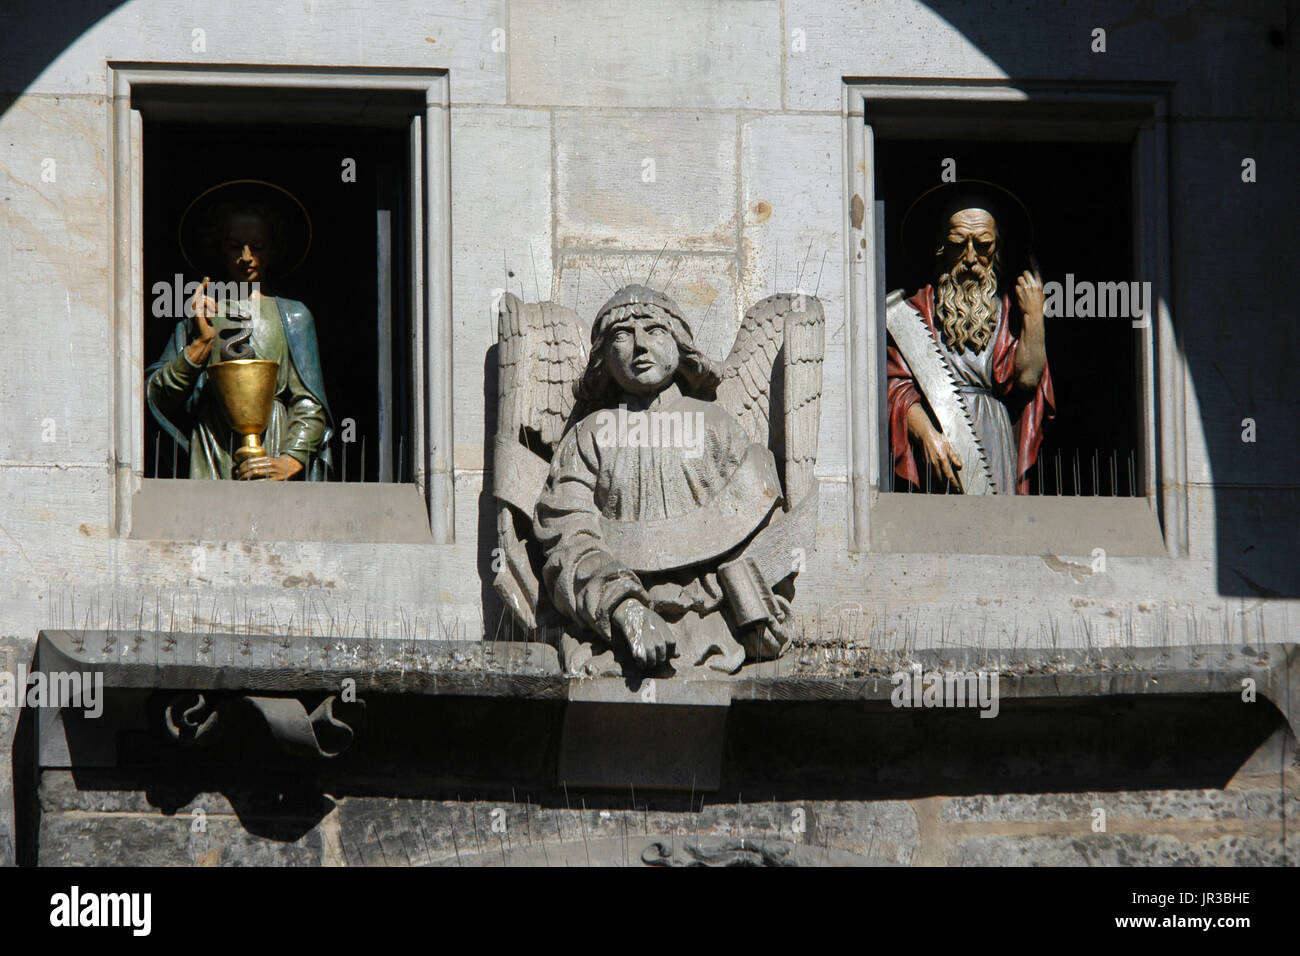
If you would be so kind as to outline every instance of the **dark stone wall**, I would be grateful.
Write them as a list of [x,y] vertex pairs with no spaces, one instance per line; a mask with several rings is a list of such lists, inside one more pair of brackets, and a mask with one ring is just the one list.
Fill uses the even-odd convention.
[[332,761],[294,760],[250,738],[236,738],[205,752],[180,751],[148,732],[121,742],[122,765],[113,769],[47,770],[39,777],[36,820],[21,820],[37,845],[20,847],[24,856],[43,864],[280,865],[529,865],[637,864],[656,840],[681,857],[687,844],[724,847],[737,841],[789,845],[800,863],[1065,865],[1184,864],[1294,865],[1300,858],[1300,752],[1279,711],[1267,702],[1246,706],[1234,695],[1005,702],[997,720],[981,720],[974,711],[902,711],[868,702],[735,703],[728,715],[721,788],[711,793],[576,790],[556,783],[555,769],[562,704],[501,699],[378,697],[369,701],[367,725],[351,751]]

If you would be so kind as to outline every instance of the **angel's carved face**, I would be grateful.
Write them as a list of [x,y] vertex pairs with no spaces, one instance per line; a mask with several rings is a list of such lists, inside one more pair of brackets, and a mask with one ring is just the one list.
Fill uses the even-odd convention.
[[619,387],[625,392],[643,395],[656,394],[671,383],[678,370],[680,355],[676,340],[667,320],[659,316],[647,315],[628,317],[618,322],[607,331],[606,360],[607,368]]

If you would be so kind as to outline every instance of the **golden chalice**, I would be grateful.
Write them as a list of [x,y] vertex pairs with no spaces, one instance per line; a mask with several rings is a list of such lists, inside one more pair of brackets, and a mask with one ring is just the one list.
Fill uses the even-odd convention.
[[279,362],[263,359],[238,359],[218,362],[207,369],[216,387],[222,409],[232,430],[243,437],[242,444],[233,452],[236,466],[251,458],[266,457],[267,453],[261,442],[261,437],[269,426],[276,389]]

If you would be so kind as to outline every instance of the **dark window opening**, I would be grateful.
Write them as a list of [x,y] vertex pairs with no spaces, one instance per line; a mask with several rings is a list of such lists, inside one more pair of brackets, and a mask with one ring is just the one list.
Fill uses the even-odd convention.
[[[875,193],[884,202],[885,290],[903,288],[908,296],[930,281],[931,263],[903,263],[900,234],[903,217],[916,197],[939,183],[944,160],[955,159],[957,178],[989,180],[1013,191],[1025,205],[1035,226],[1034,252],[1045,284],[1056,280],[1064,286],[1070,273],[1076,283],[1130,282],[1135,279],[1132,242],[1131,146],[1121,143],[964,142],[876,138],[875,145]],[[1028,474],[1029,494],[1143,496],[1145,485],[1141,417],[1139,329],[1127,317],[1083,318],[1062,315],[1046,317],[1047,357],[1056,397],[1056,417],[1046,424],[1038,461]],[[923,478],[919,488],[898,477],[889,463],[887,486],[892,491],[946,493],[945,482]],[[1015,304],[1014,279],[1004,282]]]
[[[160,356],[179,316],[154,314],[154,284],[201,280],[184,261],[176,239],[179,219],[194,196],[217,183],[240,179],[266,180],[292,191],[311,216],[313,233],[310,251],[302,266],[276,283],[274,293],[304,302],[315,319],[325,389],[334,421],[332,481],[411,481],[413,473],[413,377],[421,366],[411,351],[413,306],[406,278],[411,271],[409,170],[409,143],[404,130],[350,126],[153,122],[144,122],[144,364]],[[145,478],[188,478],[188,457],[145,410]],[[355,160],[355,182],[344,176],[344,160]]]

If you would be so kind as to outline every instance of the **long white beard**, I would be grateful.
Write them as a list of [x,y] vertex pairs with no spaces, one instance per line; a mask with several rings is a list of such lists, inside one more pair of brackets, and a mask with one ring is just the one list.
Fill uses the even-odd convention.
[[936,317],[949,347],[958,352],[970,347],[974,353],[982,352],[989,344],[996,330],[1001,304],[998,294],[998,264],[995,260],[985,272],[982,278],[960,281],[954,280],[949,272],[939,274],[936,293]]

